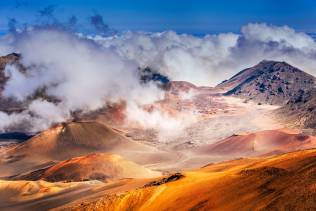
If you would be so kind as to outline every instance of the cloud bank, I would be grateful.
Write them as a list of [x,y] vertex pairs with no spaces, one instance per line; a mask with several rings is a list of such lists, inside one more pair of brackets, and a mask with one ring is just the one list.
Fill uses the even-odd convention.
[[107,48],[112,48],[120,55],[125,58],[135,61],[141,67],[149,66],[154,68],[165,74],[173,80],[180,80],[189,81],[197,85],[213,86],[230,77],[234,74],[243,69],[254,65],[264,59],[286,61],[312,74],[316,72],[315,67],[316,43],[312,38],[304,33],[298,32],[286,26],[275,26],[264,24],[249,24],[242,27],[241,34],[226,33],[215,35],[207,35],[203,37],[197,37],[184,34],[180,34],[170,31],[159,33],[127,32],[119,36],[109,37],[105,38],[100,36],[90,37]]
[[[29,120],[34,122],[43,121],[48,123],[39,128],[36,123],[33,130],[39,130],[44,129],[54,122],[60,122],[69,118],[72,112],[79,110],[83,112],[93,111],[102,107],[108,102],[115,102],[126,101],[128,106],[131,103],[141,106],[155,101],[161,99],[163,95],[162,90],[157,87],[154,83],[140,84],[137,72],[138,66],[132,61],[127,60],[121,57],[111,50],[104,48],[92,41],[82,38],[70,33],[53,29],[37,29],[28,31],[15,37],[11,45],[12,50],[23,55],[20,62],[27,68],[26,73],[22,72],[14,65],[7,65],[5,69],[5,74],[9,78],[3,91],[3,97],[12,97],[20,101],[29,101],[29,98],[40,89],[44,89],[47,95],[58,99],[60,102],[50,102],[45,99],[28,102],[28,106],[27,111],[20,114],[3,115],[3,118],[12,119],[12,124],[16,124],[17,119]],[[6,121],[8,127],[11,121]]]
[[[315,75],[316,59],[316,42],[309,36],[285,26],[273,26],[265,24],[249,24],[241,28],[241,34],[229,33],[199,37],[169,31],[160,33],[126,32],[111,36],[88,36],[81,34],[76,34],[62,28],[46,27],[34,28],[10,34],[0,38],[0,55],[14,52],[21,53],[22,57],[21,62],[27,69],[26,73],[19,71],[15,65],[8,65],[5,70],[5,74],[9,79],[2,94],[6,97],[12,97],[20,101],[27,102],[26,110],[20,113],[7,114],[0,111],[0,130],[4,130],[14,124],[28,122],[32,131],[37,131],[45,129],[54,123],[64,121],[72,117],[72,112],[79,110],[85,112],[100,108],[108,102],[127,101],[127,115],[133,121],[138,121],[141,125],[162,130],[167,134],[185,123],[194,121],[189,117],[174,119],[160,111],[143,113],[142,106],[152,103],[163,98],[164,94],[154,83],[144,84],[140,83],[137,73],[139,67],[143,68],[150,67],[174,80],[183,81],[188,81],[197,85],[212,86],[230,77],[242,69],[253,65],[264,59],[279,60],[284,61]],[[45,90],[46,94],[58,99],[58,103],[47,99],[38,99],[32,100],[32,96],[40,89]]]

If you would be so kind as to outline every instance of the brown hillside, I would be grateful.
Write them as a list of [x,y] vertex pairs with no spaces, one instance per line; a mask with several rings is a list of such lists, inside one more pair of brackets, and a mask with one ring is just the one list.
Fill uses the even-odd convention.
[[117,194],[109,194],[93,200],[77,202],[56,210],[150,210],[154,211],[159,210],[314,210],[316,206],[315,172],[316,170],[316,149],[310,150],[300,151],[272,157],[252,159],[242,159],[211,165],[195,171],[185,172],[182,177],[160,185],[152,185],[126,192]]
[[24,142],[8,150],[4,153],[0,154],[0,175],[7,176],[23,173],[50,166],[52,162],[56,162],[75,157],[97,152],[104,152],[122,155],[129,160],[139,163],[154,162],[159,157],[163,157],[168,160],[170,156],[163,154],[160,155],[158,151],[149,146],[144,145],[131,140],[103,124],[96,122],[71,122],[64,124],[60,124],[39,134]]
[[142,178],[155,177],[160,176],[160,173],[152,171],[141,166],[133,162],[125,160],[121,156],[112,154],[95,153],[84,156],[72,158],[68,160],[60,162],[48,168],[39,170],[22,176],[16,177],[13,179],[24,180],[43,180],[51,182],[64,181],[76,181],[97,180],[108,181],[120,179],[125,178]]

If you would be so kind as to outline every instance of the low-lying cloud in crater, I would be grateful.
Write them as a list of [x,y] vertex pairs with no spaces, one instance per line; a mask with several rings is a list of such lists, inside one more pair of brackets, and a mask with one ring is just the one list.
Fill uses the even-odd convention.
[[[139,81],[138,68],[149,67],[167,76],[172,80],[188,81],[197,85],[212,86],[230,77],[242,69],[253,65],[264,59],[283,60],[314,75],[316,64],[316,43],[311,37],[301,32],[297,32],[286,26],[272,26],[265,24],[249,24],[241,28],[241,34],[227,33],[197,37],[190,35],[176,33],[172,31],[157,33],[133,32],[125,32],[111,36],[88,36],[52,27],[37,27],[6,35],[0,38],[0,54],[4,55],[13,52],[22,54],[21,62],[27,69],[26,73],[22,72],[14,65],[7,65],[5,73],[9,78],[3,91],[3,96],[15,98],[20,101],[27,101],[26,111],[8,114],[0,111],[0,130],[4,130],[14,124],[18,124],[24,121],[31,122],[31,131],[39,131],[45,129],[54,123],[64,121],[71,117],[72,112],[79,110],[85,112],[101,108],[107,102],[127,102],[127,116],[133,121],[138,121],[144,126],[161,129],[168,135],[168,130],[173,131],[185,122],[195,122],[190,118],[181,118],[171,121],[169,116],[158,111],[150,113],[138,113],[145,112],[141,107],[162,99],[164,95],[163,91],[153,83],[143,84]],[[45,89],[46,94],[58,99],[55,103],[46,99],[30,100],[39,89]]]

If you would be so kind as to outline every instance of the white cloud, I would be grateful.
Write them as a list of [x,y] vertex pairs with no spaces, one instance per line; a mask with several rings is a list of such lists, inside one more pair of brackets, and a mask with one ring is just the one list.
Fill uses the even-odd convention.
[[167,32],[150,34],[138,32],[128,32],[120,36],[116,36],[109,38],[102,38],[100,37],[90,38],[95,40],[106,48],[114,49],[120,55],[127,59],[134,61],[141,67],[149,66],[165,74],[173,80],[182,80],[189,81],[198,85],[211,85],[223,77],[220,70],[215,70],[220,64],[222,60],[229,57],[230,52],[230,48],[235,46],[239,36],[231,33],[216,35],[209,35],[203,38],[200,38],[184,34],[180,35],[168,30]]
[[288,27],[289,26],[284,26],[280,27],[271,25],[263,24],[249,24],[241,28],[242,33],[246,40],[256,42],[276,42],[288,47],[292,47],[297,49],[306,50],[315,50],[316,46],[314,40],[303,32],[297,32],[293,29]]
[[287,26],[276,26],[264,24],[249,24],[242,27],[241,34],[226,33],[217,35],[208,35],[201,38],[183,34],[177,34],[171,31],[159,33],[126,32],[119,36],[109,37],[105,38],[99,37],[90,38],[101,44],[106,48],[114,49],[120,55],[130,60],[135,61],[138,65],[143,67],[148,66],[152,67],[167,75],[173,80],[184,80],[189,81],[197,85],[213,86],[221,81],[226,79],[242,69],[254,65],[264,59],[286,61],[310,73],[315,73],[316,43],[311,37],[304,33],[295,31]]
[[[44,101],[32,101],[28,107],[28,111],[36,116],[37,119],[41,119],[45,128],[55,122],[60,122],[68,118],[70,113],[77,110],[88,111],[94,110],[104,106],[106,102],[126,101],[128,106],[130,102],[136,103],[141,106],[147,103],[152,103],[157,100],[162,99],[163,95],[162,90],[150,83],[146,85],[141,84],[136,71],[138,67],[133,61],[129,61],[121,57],[111,50],[104,48],[94,42],[69,33],[50,29],[41,29],[37,30],[32,30],[18,36],[12,46],[16,52],[21,53],[22,57],[21,63],[28,68],[26,73],[21,72],[13,65],[8,65],[5,70],[6,75],[10,78],[5,87],[3,94],[7,97],[14,97],[20,101],[26,100],[35,93],[34,92],[40,88],[45,88],[48,95],[53,96],[62,101],[55,104]],[[37,129],[39,124],[33,124]]]
[[12,65],[6,66],[6,73],[10,78],[5,87],[4,96],[15,97],[22,101],[29,97],[39,88],[45,87],[49,95],[56,97],[62,101],[54,104],[44,100],[29,102],[27,111],[17,114],[8,115],[0,112],[0,129],[6,127],[10,122],[15,123],[28,120],[33,123],[34,129],[43,129],[55,122],[59,122],[68,118],[71,112],[77,110],[90,111],[101,107],[107,102],[117,102],[122,100],[127,103],[127,111],[130,120],[137,121],[144,126],[158,128],[168,133],[165,129],[168,128],[172,131],[179,127],[178,121],[191,122],[190,117],[183,117],[171,120],[169,116],[158,111],[140,114],[143,105],[163,98],[163,92],[152,84],[143,85],[138,82],[137,68],[149,66],[175,80],[183,80],[191,82],[197,85],[215,85],[221,81],[230,77],[242,69],[253,65],[264,59],[280,60],[285,61],[310,73],[314,74],[316,65],[316,44],[312,38],[302,32],[297,32],[286,26],[272,26],[265,24],[249,24],[241,28],[241,34],[229,33],[199,37],[177,33],[170,31],[159,33],[127,32],[110,37],[86,37],[54,29],[36,28],[14,35],[0,38],[0,55],[14,51],[22,54],[22,62],[28,69],[26,74],[20,72]]

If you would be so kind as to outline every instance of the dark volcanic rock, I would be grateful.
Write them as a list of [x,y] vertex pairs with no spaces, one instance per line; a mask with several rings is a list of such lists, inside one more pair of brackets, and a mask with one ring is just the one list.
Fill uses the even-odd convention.
[[3,140],[13,140],[24,141],[32,137],[34,135],[26,134],[28,133],[16,132],[9,132],[7,133],[0,133],[0,141]]
[[168,77],[161,74],[155,71],[148,67],[147,67],[143,69],[139,69],[139,73],[140,81],[143,83],[147,83],[151,81],[155,82],[156,83],[163,88],[167,85],[170,81]]
[[176,173],[174,174],[173,174],[168,177],[163,178],[157,181],[154,181],[144,185],[144,187],[158,186],[166,183],[178,180],[184,177],[185,176],[180,173]]
[[269,61],[264,60],[253,67],[245,69],[228,80],[223,82],[217,86],[217,89],[224,90],[224,95],[235,96],[248,100],[252,100],[261,103],[268,104],[283,105],[288,102],[289,99],[301,92],[306,91],[314,87],[315,83],[315,77],[300,70],[290,65],[285,62]]
[[281,168],[273,167],[259,167],[261,168],[249,169],[245,169],[240,172],[241,175],[246,176],[266,177],[273,176],[271,177],[276,177],[283,176],[288,173],[287,170]]
[[275,111],[276,115],[283,121],[291,126],[302,128],[315,130],[316,126],[316,88],[314,88],[308,91],[301,91],[299,92],[288,101],[287,104],[280,108]]

